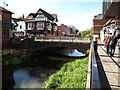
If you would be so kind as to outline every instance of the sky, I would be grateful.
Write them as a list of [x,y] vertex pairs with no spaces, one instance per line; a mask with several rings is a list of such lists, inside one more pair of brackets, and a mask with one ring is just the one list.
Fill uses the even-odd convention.
[[62,24],[69,25],[73,25],[80,31],[84,30],[89,29],[91,28],[93,24],[93,20],[94,16],[102,13],[102,0],[0,0],[0,6],[4,7],[4,2],[8,4],[8,6],[5,6],[5,8],[13,12],[14,14],[11,16],[15,18],[18,17],[22,16],[24,14],[25,18],[29,13],[36,13],[39,9],[40,8],[51,14],[56,13],[58,18],[58,22],[57,23],[58,25]]

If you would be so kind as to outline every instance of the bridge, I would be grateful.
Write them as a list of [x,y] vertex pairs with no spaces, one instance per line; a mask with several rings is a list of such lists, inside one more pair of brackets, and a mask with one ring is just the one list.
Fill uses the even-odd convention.
[[77,37],[73,36],[75,37],[71,36],[36,36],[34,37],[21,39],[20,41],[18,40],[13,40],[14,44],[16,44],[16,46],[20,46],[22,48],[28,48],[32,49],[30,48],[37,49],[51,48],[54,47],[61,47],[65,48],[78,49],[78,51],[80,51],[84,53],[85,52],[90,48],[90,38],[86,37]]

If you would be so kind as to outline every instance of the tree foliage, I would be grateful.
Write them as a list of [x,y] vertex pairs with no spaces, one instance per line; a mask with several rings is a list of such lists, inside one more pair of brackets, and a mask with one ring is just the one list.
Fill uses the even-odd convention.
[[77,34],[80,36],[85,36],[90,37],[92,34],[92,28],[90,29],[88,29],[84,31],[79,31]]

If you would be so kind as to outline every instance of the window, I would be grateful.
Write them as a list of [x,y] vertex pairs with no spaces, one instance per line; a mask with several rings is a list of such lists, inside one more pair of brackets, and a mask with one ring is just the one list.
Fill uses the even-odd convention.
[[9,37],[9,30],[7,29],[3,29],[2,34],[3,37]]
[[117,23],[116,26],[116,28],[120,28],[120,23]]
[[115,29],[115,24],[112,24],[112,29]]
[[22,25],[20,25],[20,29],[22,29]]
[[33,30],[35,26],[35,24],[33,23],[28,23],[28,26],[29,30]]
[[46,16],[42,15],[37,15],[37,17],[38,17],[42,18]]
[[35,18],[35,20],[40,21],[46,21],[47,19],[47,17],[43,16],[45,15],[40,14],[36,16],[38,17]]
[[52,29],[52,26],[50,22],[47,27],[49,31],[50,30]]
[[37,29],[42,30],[43,30],[44,26],[44,23],[42,22],[37,22]]
[[36,18],[35,19],[35,20],[40,21],[44,21],[48,20],[44,17],[38,17]]

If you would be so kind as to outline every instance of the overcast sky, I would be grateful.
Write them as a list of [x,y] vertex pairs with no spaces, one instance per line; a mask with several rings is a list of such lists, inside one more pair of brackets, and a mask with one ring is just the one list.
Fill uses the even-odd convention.
[[58,17],[58,22],[57,24],[59,25],[63,23],[63,24],[68,25],[73,25],[77,28],[75,29],[81,30],[85,30],[92,27],[92,21],[94,17],[94,15],[96,15],[102,13],[102,0],[89,0],[89,3],[88,0],[0,0],[0,6],[4,7],[4,5],[3,1],[4,3],[5,1],[8,5],[9,6],[5,6],[5,8],[13,12],[15,14],[11,15],[15,18],[15,17],[19,17],[23,15],[24,13],[25,17],[30,13],[36,13],[38,10],[40,8],[51,14],[54,13],[56,13]]

